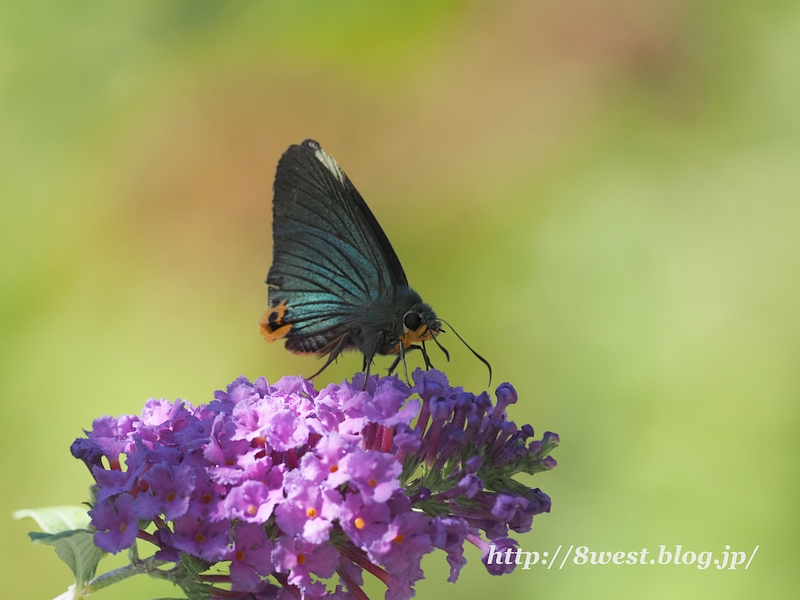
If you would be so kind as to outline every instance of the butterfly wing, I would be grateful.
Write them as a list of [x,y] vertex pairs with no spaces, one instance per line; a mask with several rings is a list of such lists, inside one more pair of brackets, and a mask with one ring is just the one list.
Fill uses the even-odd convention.
[[269,342],[286,337],[286,348],[296,352],[329,353],[347,331],[346,320],[380,297],[391,297],[398,285],[408,285],[405,273],[384,232],[360,195],[333,158],[327,155],[314,140],[306,140],[300,145],[292,145],[279,160],[274,187],[273,214],[273,262],[267,278],[270,307],[261,324],[262,333]]

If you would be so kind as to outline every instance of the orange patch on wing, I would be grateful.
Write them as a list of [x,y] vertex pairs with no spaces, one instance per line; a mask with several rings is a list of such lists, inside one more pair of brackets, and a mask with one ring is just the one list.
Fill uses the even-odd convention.
[[261,334],[268,343],[274,342],[286,336],[292,326],[291,322],[284,325],[283,321],[288,309],[284,300],[280,304],[265,312],[259,324],[259,330]]

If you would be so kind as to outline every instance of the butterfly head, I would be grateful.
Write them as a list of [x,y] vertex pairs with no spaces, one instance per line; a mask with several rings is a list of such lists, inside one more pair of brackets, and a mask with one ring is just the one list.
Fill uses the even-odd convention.
[[409,310],[403,315],[402,324],[403,332],[400,338],[404,348],[408,348],[413,344],[430,340],[440,332],[441,328],[441,323],[429,305],[423,302],[418,302]]

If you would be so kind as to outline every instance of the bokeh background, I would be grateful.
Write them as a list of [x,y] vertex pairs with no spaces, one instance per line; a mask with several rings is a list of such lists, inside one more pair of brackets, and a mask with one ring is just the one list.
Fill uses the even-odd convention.
[[[68,446],[97,415],[138,412],[147,397],[184,398],[200,404],[237,376],[311,374],[319,363],[264,344],[255,327],[265,305],[270,251],[271,185],[277,160],[288,145],[313,136],[344,167],[384,226],[416,290],[495,366],[495,383],[511,381],[521,394],[512,418],[561,435],[557,470],[533,478],[553,498],[553,513],[536,518],[533,531],[519,538],[523,549],[553,552],[560,543],[613,551],[681,545],[685,551],[759,550],[749,570],[700,571],[693,567],[606,566],[522,571],[498,579],[488,576],[474,551],[457,585],[447,584],[444,556],[428,556],[417,597],[506,598],[796,598],[798,586],[798,408],[800,343],[800,2],[579,0],[543,1],[169,2],[10,2],[0,6],[0,457],[0,578],[4,598],[53,598],[65,589],[72,575],[49,548],[28,543],[33,521],[11,521],[13,509],[86,501],[89,476]],[[449,334],[450,380],[476,392],[487,385],[484,367]],[[96,596],[122,600],[178,594],[164,582],[133,579]],[[350,377],[361,361],[350,354],[318,379],[320,385]]]

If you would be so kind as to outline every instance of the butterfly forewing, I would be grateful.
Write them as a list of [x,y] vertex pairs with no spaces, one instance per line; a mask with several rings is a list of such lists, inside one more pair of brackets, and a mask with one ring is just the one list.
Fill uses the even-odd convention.
[[315,141],[307,140],[301,145],[291,146],[284,154],[278,165],[274,187],[273,214],[273,263],[268,275],[270,310],[265,316],[262,331],[268,339],[308,337],[302,344],[298,338],[290,349],[321,352],[345,332],[344,321],[376,298],[392,296],[395,286],[406,284],[405,274],[385,235],[361,196],[333,159],[323,152]]

